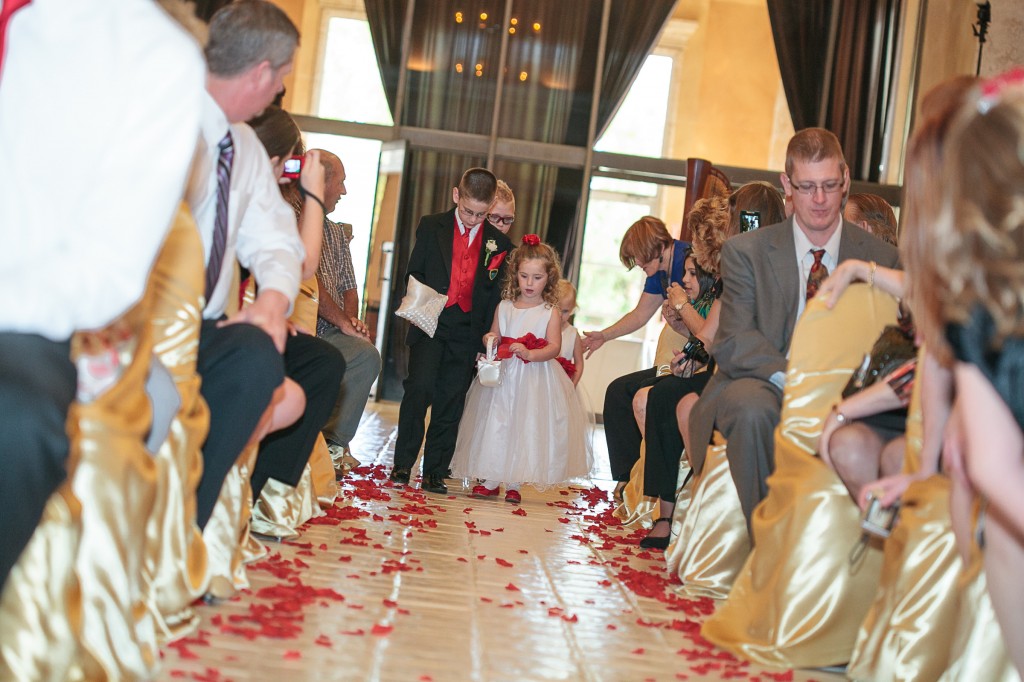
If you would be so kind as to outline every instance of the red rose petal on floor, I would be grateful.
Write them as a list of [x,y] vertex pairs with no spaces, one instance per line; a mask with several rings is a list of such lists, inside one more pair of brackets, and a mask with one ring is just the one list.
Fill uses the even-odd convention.
[[505,589],[511,591],[520,591],[520,590],[517,586],[512,583],[510,583],[506,585]]
[[522,516],[527,516],[527,511],[526,513],[525,509],[519,508],[517,508],[511,512],[513,515]]
[[283,658],[291,660],[300,659],[302,656],[301,652],[296,650],[288,650],[284,652]]
[[360,636],[365,635],[365,629],[357,629],[355,630],[340,631],[340,634],[345,635],[349,635]]
[[325,635],[319,635],[315,641],[315,644],[323,646],[330,648],[332,644],[330,639]]
[[384,606],[391,608],[397,607],[398,603],[395,601],[388,599],[383,599],[382,602]]
[[563,615],[562,620],[566,622],[574,623],[578,622],[578,618],[575,614],[571,616],[567,616]]
[[394,629],[393,626],[388,625],[374,624],[371,630],[371,635],[382,636],[389,635],[392,631]]
[[468,559],[467,559],[464,557],[459,557],[456,559],[460,562],[464,562],[468,563]]
[[500,566],[505,567],[513,567],[513,564],[510,562],[501,558],[495,558],[496,563]]

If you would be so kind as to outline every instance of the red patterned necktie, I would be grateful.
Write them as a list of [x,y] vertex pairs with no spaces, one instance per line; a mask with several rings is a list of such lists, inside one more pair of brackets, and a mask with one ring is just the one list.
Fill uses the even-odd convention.
[[212,239],[210,255],[207,263],[205,288],[206,300],[209,301],[220,275],[223,266],[228,230],[228,202],[230,190],[230,177],[233,158],[233,141],[229,131],[218,145],[220,150],[217,167],[217,199],[214,230]]
[[0,76],[2,76],[2,69],[3,61],[6,49],[6,35],[8,24],[12,15],[19,9],[30,3],[30,0],[3,0],[0,10]]
[[814,262],[809,271],[806,286],[806,300],[808,301],[815,296],[821,284],[829,275],[828,269],[822,261],[822,259],[826,252],[824,249],[810,250],[814,258]]

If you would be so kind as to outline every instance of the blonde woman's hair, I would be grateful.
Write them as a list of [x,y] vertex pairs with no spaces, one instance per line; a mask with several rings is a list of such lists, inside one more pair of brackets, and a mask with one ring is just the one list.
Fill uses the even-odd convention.
[[[533,245],[524,242],[511,253],[502,288],[502,298],[508,300],[515,300],[521,293],[518,281],[518,272],[522,263],[527,260],[538,259],[544,262],[548,278],[542,293],[543,300],[550,305],[557,307],[558,301],[556,290],[562,274],[559,256],[551,246],[543,242]],[[525,239],[534,235],[526,235]]]
[[687,218],[687,224],[692,240],[691,250],[695,261],[704,271],[717,276],[720,271],[720,253],[722,245],[729,236],[730,215],[728,198],[721,196],[713,196],[695,202]]
[[927,94],[922,103],[922,112],[927,112],[908,143],[904,172],[903,198],[901,204],[903,227],[899,248],[907,276],[907,302],[914,316],[918,332],[938,359],[946,365],[951,359],[944,333],[943,293],[947,288],[947,263],[952,259],[961,259],[959,248],[948,235],[952,228],[948,221],[939,221],[947,190],[939,171],[943,165],[950,126],[957,110],[968,97],[970,82],[958,80],[941,83]]
[[944,281],[935,282],[941,323],[965,323],[977,308],[984,308],[994,322],[993,348],[999,348],[1009,336],[1024,336],[1024,74],[1022,70],[1019,80],[1003,86],[1001,91],[987,93],[979,86],[972,90],[950,129],[942,175],[947,201],[936,224],[935,242],[945,242],[935,249],[936,262],[935,274],[944,275]]
[[645,216],[630,226],[623,237],[619,252],[620,260],[629,270],[638,264],[646,263],[660,256],[664,250],[670,247],[674,241],[667,229],[664,222],[653,216]]

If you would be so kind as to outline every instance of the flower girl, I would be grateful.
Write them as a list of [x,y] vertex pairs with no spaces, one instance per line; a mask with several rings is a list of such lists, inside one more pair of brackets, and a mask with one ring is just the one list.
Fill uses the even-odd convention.
[[555,291],[561,275],[557,253],[535,235],[525,235],[521,246],[512,252],[502,295],[490,332],[484,336],[485,347],[490,339],[500,340],[497,357],[501,360],[501,382],[494,387],[475,382],[468,392],[452,464],[453,477],[484,480],[472,490],[473,497],[496,497],[501,483],[506,483],[506,502],[520,503],[519,485],[549,486],[588,475],[594,460],[587,435],[588,421],[567,372],[556,360],[562,344],[562,320]]

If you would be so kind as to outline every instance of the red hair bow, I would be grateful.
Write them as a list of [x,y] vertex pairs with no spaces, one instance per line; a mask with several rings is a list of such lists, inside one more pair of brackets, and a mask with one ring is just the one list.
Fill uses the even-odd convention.
[[539,236],[535,234],[527,234],[522,237],[522,243],[527,245],[534,246],[538,246],[541,242]]

